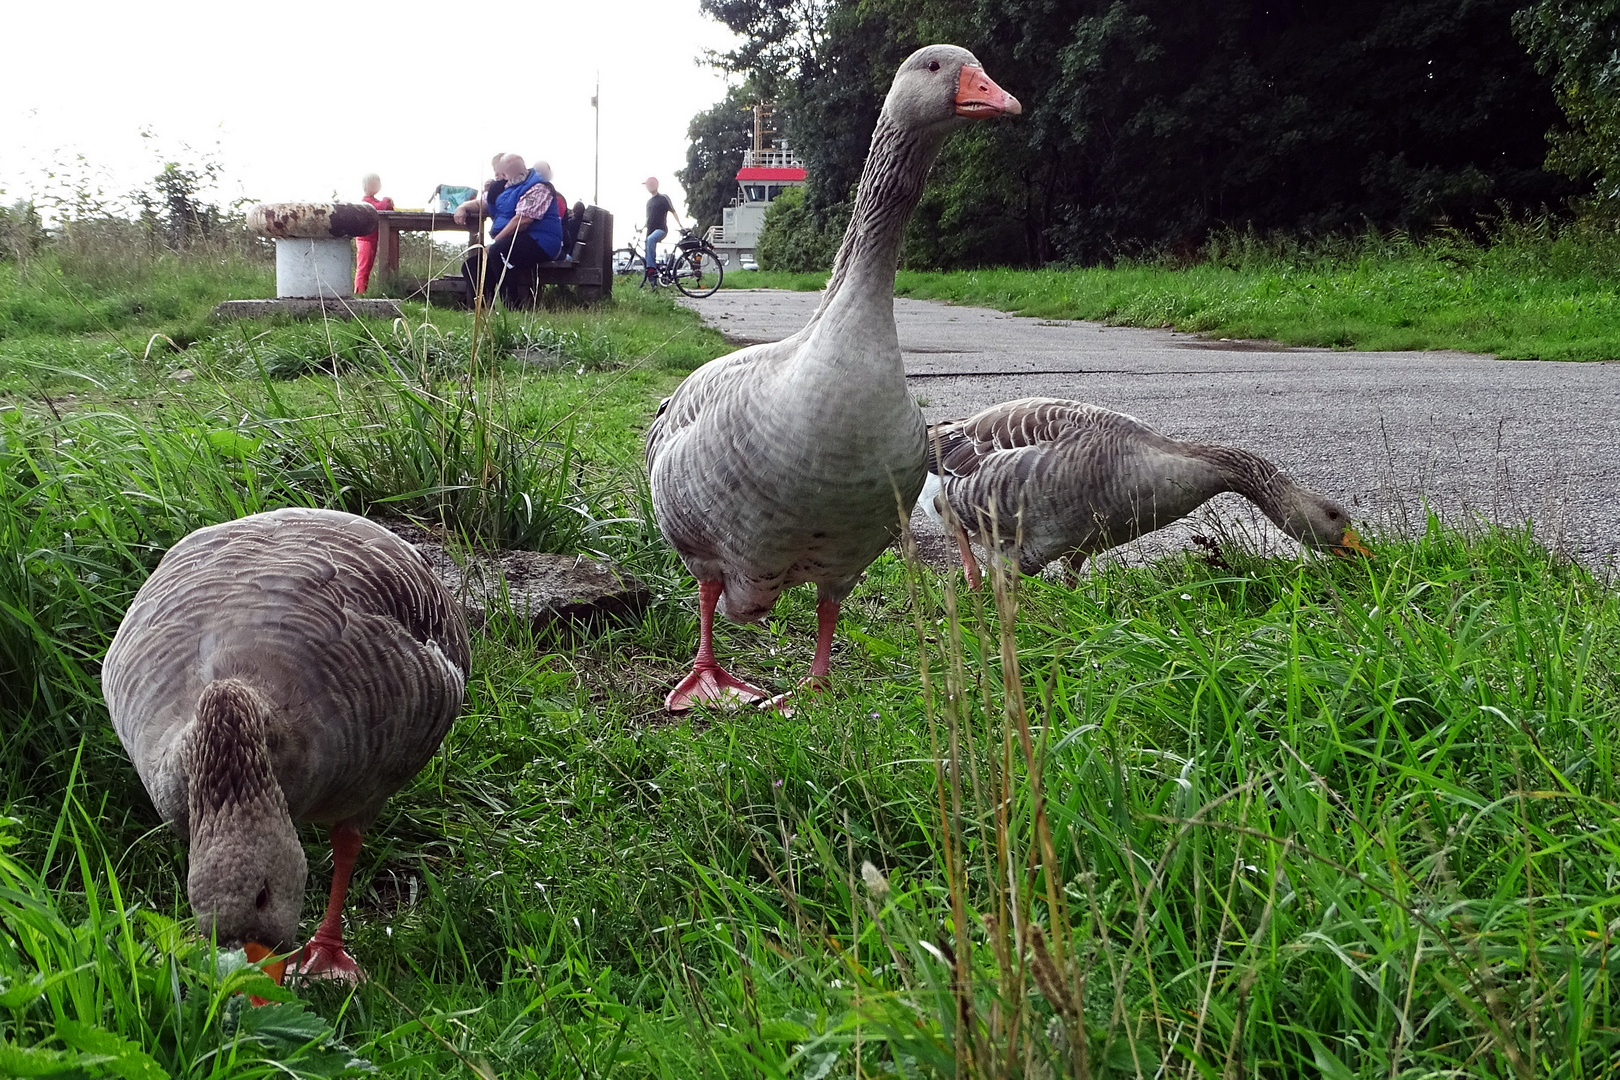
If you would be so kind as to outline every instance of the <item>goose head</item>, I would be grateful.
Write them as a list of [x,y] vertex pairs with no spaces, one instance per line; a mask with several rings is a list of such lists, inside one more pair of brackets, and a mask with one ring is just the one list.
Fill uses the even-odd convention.
[[1341,556],[1361,555],[1371,557],[1372,553],[1362,542],[1353,529],[1349,514],[1343,506],[1331,499],[1291,484],[1278,500],[1274,520],[1283,532],[1307,546],[1330,551]]
[[275,822],[245,822],[238,816],[236,821],[216,821],[213,828],[194,830],[188,869],[188,894],[200,933],[217,941],[220,948],[242,947],[252,961],[290,952],[296,944],[307,873],[307,861],[290,819],[280,829]]
[[936,131],[942,136],[966,121],[1021,114],[1021,103],[990,79],[972,53],[957,46],[938,44],[919,49],[901,64],[885,101],[883,113],[900,126],[919,131]]
[[251,961],[291,951],[295,944],[307,876],[307,861],[271,763],[267,746],[267,719],[273,710],[255,689],[237,680],[221,680],[205,688],[182,754],[186,773],[189,826],[188,895],[202,935],[224,948],[242,947]]

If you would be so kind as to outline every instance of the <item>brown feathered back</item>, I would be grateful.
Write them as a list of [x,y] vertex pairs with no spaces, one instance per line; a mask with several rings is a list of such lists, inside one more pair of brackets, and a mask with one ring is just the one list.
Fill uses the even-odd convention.
[[[342,512],[295,508],[259,514],[193,532],[172,548],[137,594],[105,658],[101,683],[114,726],[162,817],[193,845],[193,906],[202,887],[245,919],[253,919],[252,899],[262,880],[303,878],[291,821],[370,823],[388,797],[409,781],[434,754],[461,706],[470,659],[469,637],[458,605],[413,547],[373,522]],[[291,934],[283,910],[276,933]],[[194,850],[204,832],[209,851]]]
[[1129,415],[1068,399],[1028,398],[994,405],[969,418],[933,424],[929,432],[929,480],[924,500],[944,499],[972,537],[1015,558],[1023,573],[1034,573],[1053,559],[1071,553],[1089,555],[1127,542],[1182,518],[1219,493],[1233,490],[1251,500],[1287,534],[1317,547],[1344,543],[1351,520],[1336,502],[1301,488],[1267,460],[1246,450],[1170,439]]

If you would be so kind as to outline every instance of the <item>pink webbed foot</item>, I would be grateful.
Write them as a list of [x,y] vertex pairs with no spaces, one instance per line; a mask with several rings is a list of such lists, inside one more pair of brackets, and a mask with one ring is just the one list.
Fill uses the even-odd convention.
[[352,956],[348,953],[341,940],[324,938],[318,933],[299,952],[288,966],[289,973],[295,973],[299,978],[307,980],[330,980],[352,985],[365,981],[366,975]]
[[760,701],[769,696],[766,692],[731,675],[717,664],[699,664],[666,696],[665,709],[672,713],[681,713],[703,704],[713,704],[734,708]]

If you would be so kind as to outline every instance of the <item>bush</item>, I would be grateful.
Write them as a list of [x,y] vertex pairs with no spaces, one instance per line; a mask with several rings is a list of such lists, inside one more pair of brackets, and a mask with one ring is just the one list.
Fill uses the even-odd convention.
[[803,188],[791,188],[781,194],[769,207],[758,243],[758,257],[761,268],[774,271],[805,272],[830,269],[849,219],[850,207],[846,204],[835,207],[819,221],[806,203]]
[[0,260],[9,260],[22,263],[38,253],[44,245],[46,236],[41,219],[33,203],[27,200],[19,200],[9,208],[0,207]]

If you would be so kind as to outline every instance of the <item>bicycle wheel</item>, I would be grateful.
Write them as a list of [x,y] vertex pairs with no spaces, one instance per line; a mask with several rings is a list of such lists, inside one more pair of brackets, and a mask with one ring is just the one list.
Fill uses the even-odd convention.
[[633,275],[640,275],[644,273],[645,263],[643,255],[633,248],[628,247],[614,251],[613,262],[616,274],[620,277],[629,277]]
[[693,298],[702,298],[710,296],[719,288],[723,277],[723,265],[713,252],[708,250],[689,250],[681,253],[675,262],[674,273],[675,283],[682,293]]

